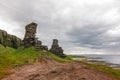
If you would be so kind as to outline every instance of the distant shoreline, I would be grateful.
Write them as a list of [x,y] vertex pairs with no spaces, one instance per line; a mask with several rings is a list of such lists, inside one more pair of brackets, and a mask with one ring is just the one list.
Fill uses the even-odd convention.
[[101,61],[92,59],[91,57],[91,60],[89,56],[87,57],[85,56],[83,57],[71,58],[75,61],[81,61],[86,62],[92,64],[98,64],[102,65],[113,68],[113,69],[120,70],[120,64],[117,64],[109,63],[105,61]]

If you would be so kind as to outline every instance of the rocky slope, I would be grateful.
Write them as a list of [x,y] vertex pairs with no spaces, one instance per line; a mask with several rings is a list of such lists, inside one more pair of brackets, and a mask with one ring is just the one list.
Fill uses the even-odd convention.
[[40,61],[38,60],[35,64],[31,65],[26,65],[21,67],[17,67],[14,69],[10,70],[9,74],[5,76],[2,80],[118,80],[114,78],[107,75],[107,74],[94,70],[89,68],[85,65],[75,62],[71,62],[63,63],[57,62],[51,59],[45,60],[47,59]]

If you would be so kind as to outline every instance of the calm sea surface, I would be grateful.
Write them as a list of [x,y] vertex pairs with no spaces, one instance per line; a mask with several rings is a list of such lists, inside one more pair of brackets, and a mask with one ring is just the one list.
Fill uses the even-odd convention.
[[119,64],[120,64],[120,55],[85,55],[83,56],[92,57],[89,59],[100,61],[104,61],[108,63]]

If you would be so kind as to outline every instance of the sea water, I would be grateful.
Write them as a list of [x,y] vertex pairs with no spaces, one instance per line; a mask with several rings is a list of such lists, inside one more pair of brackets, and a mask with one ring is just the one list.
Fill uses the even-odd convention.
[[88,57],[92,60],[100,61],[104,61],[108,63],[116,64],[120,64],[120,55],[83,55]]

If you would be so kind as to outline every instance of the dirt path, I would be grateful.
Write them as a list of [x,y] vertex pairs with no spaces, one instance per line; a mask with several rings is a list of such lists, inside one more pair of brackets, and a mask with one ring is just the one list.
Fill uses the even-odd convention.
[[103,73],[93,70],[89,69],[87,66],[83,65],[82,65],[79,63],[74,62],[70,63],[64,63],[56,62],[52,60],[53,61],[49,60],[51,61],[47,61],[46,63],[36,63],[32,65],[27,65],[20,67],[18,67],[12,70],[10,70],[11,73],[1,80],[117,80]]

